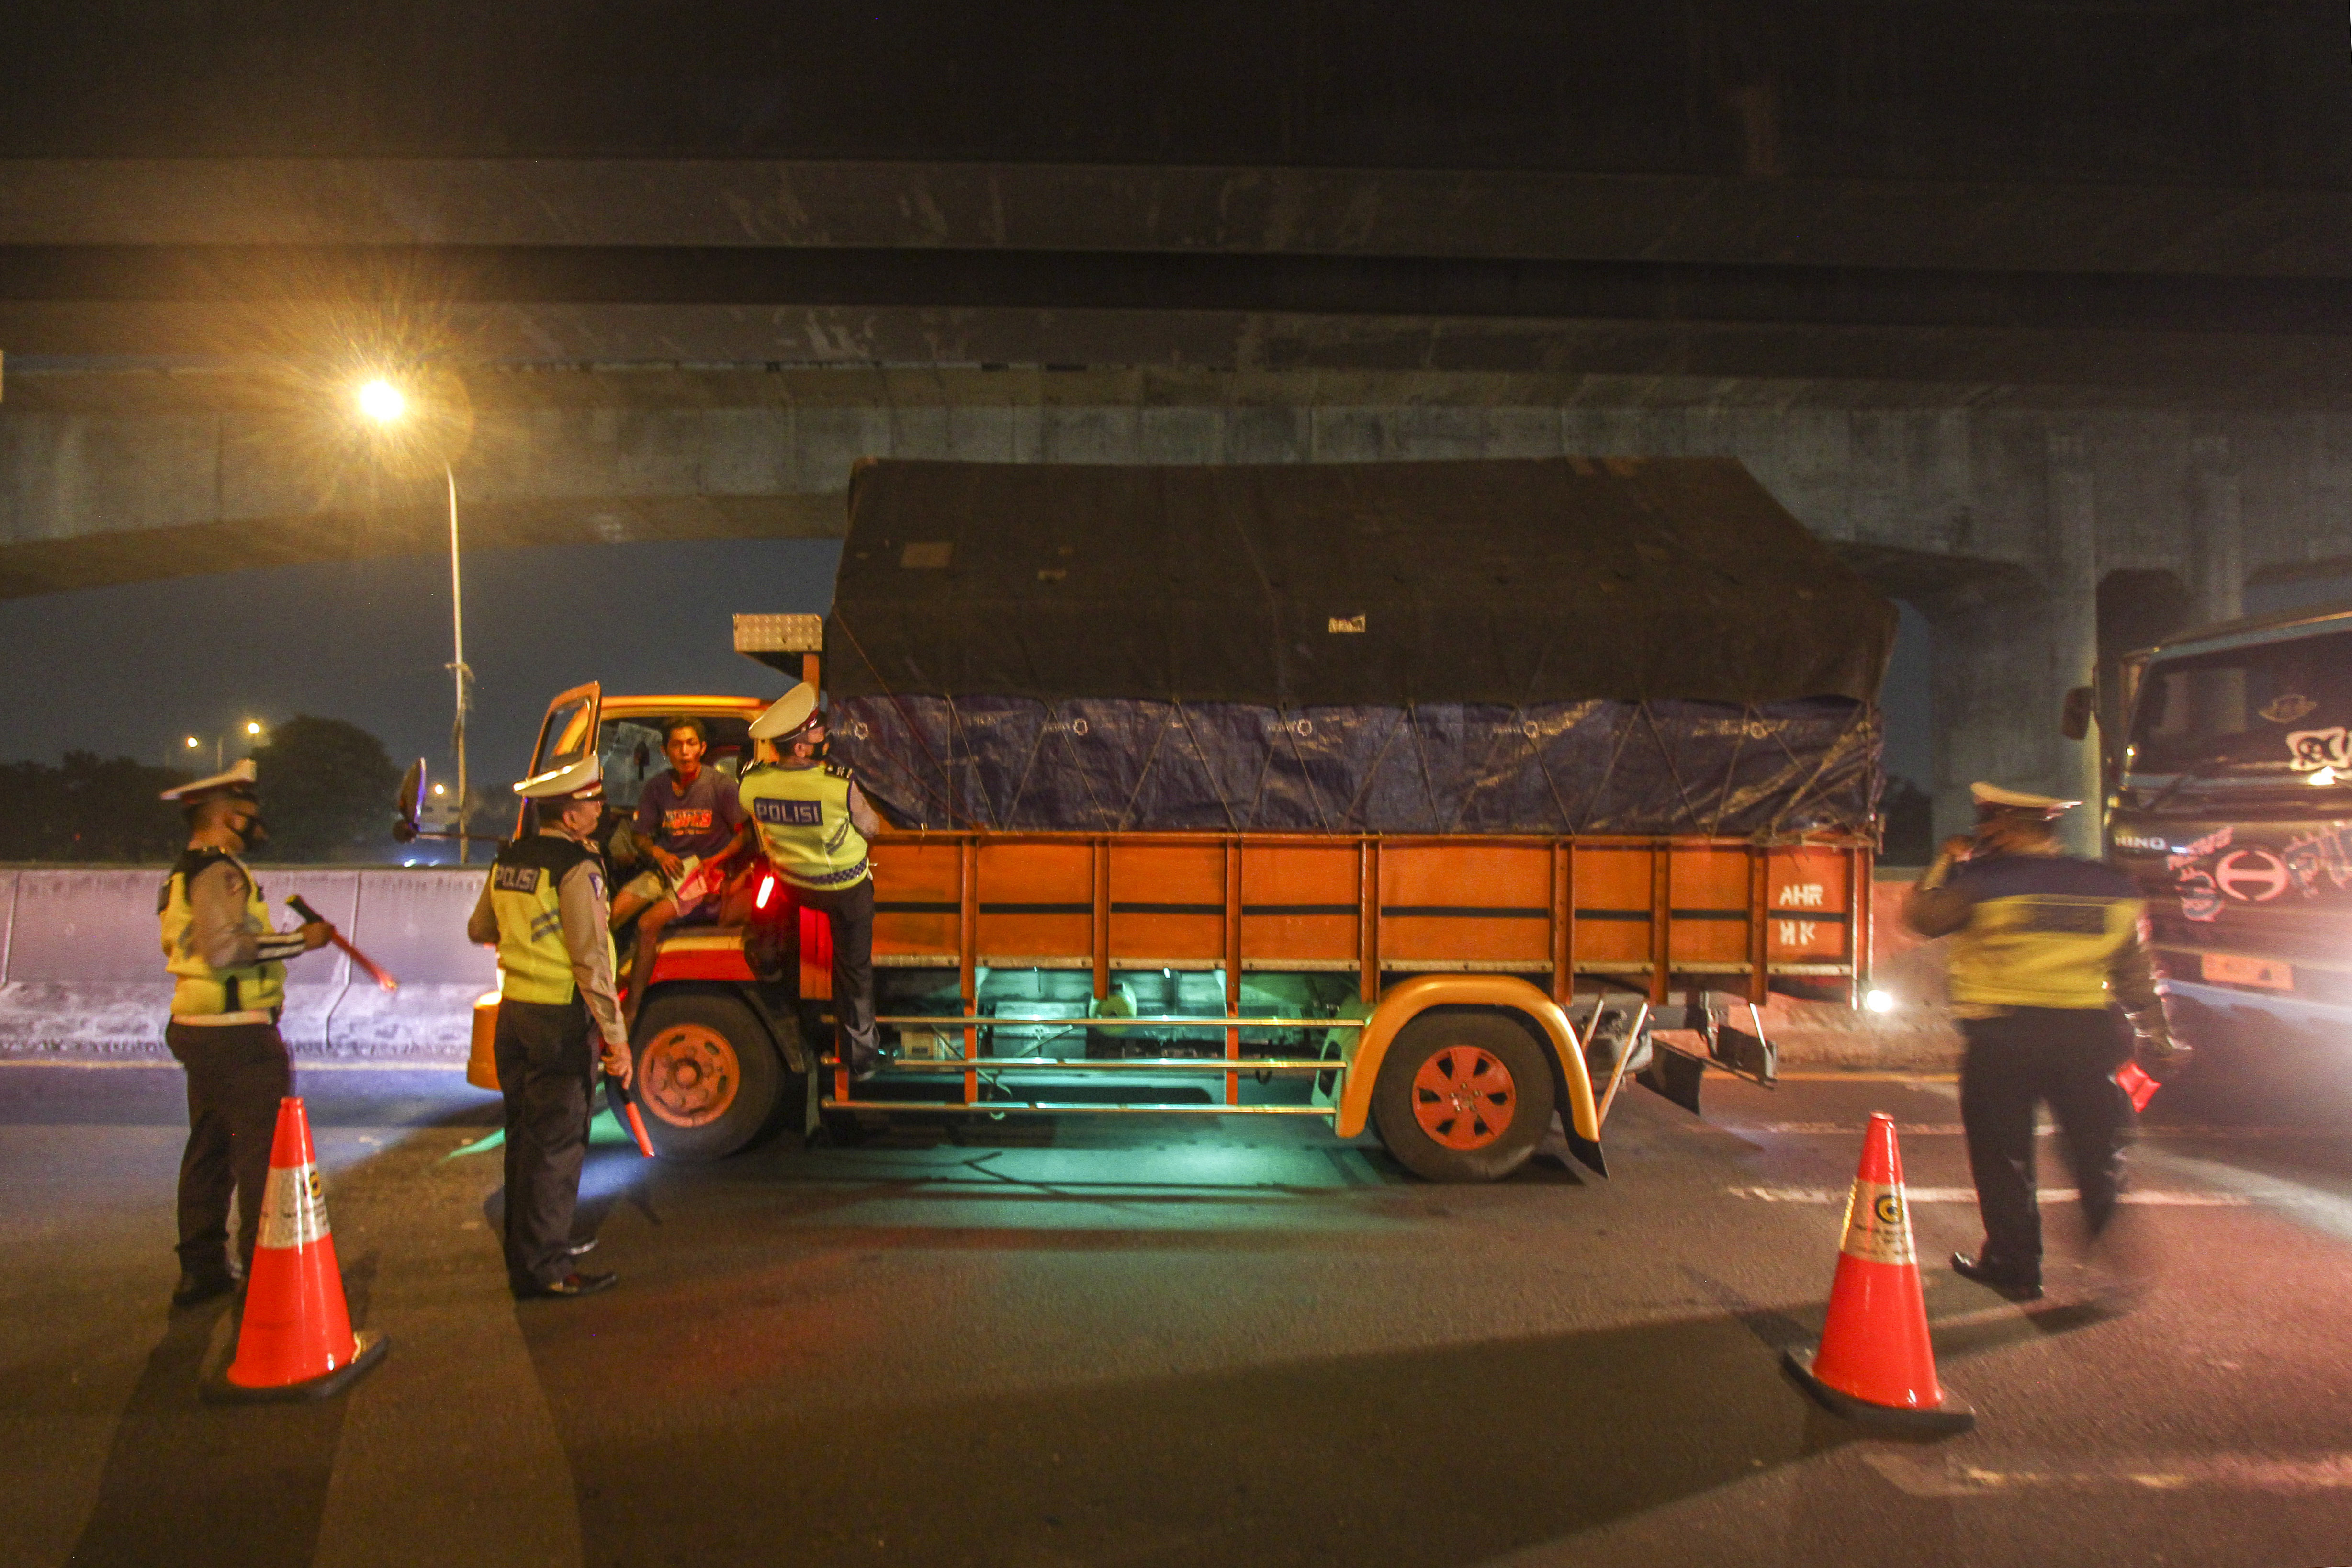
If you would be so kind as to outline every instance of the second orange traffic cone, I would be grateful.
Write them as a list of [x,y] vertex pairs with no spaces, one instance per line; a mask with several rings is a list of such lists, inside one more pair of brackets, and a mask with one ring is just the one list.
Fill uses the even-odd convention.
[[216,1403],[320,1398],[339,1392],[380,1360],[388,1342],[382,1336],[352,1329],[305,1109],[299,1098],[282,1099],[262,1205],[257,1243],[247,1285],[235,1359],[223,1373],[205,1382],[204,1394]]
[[1911,1233],[1894,1122],[1885,1113],[1873,1113],[1847,1210],[1841,1249],[1818,1352],[1785,1351],[1784,1366],[1807,1392],[1832,1412],[1864,1425],[1915,1433],[1958,1432],[1974,1426],[1974,1411],[1939,1385]]

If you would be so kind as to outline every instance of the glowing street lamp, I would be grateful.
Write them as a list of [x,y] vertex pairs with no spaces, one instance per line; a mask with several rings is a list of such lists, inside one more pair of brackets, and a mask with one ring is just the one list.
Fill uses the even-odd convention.
[[[453,660],[450,666],[455,682],[456,714],[453,733],[457,778],[457,832],[460,865],[468,862],[466,717],[470,706],[468,687],[472,675],[463,657],[462,594],[457,495],[453,467],[445,459],[444,468],[448,498],[453,627]],[[367,381],[357,390],[356,400],[360,414],[382,426],[390,426],[404,417],[409,405],[405,394],[389,381],[380,377]]]
[[[226,735],[216,734],[214,740],[215,773],[225,767]],[[247,721],[241,728],[248,742],[257,740],[265,734],[265,726],[258,721]],[[184,738],[184,748],[189,751],[201,752],[202,742],[198,736],[189,734]]]
[[358,392],[358,404],[362,414],[379,424],[387,425],[397,421],[406,410],[406,397],[388,382],[380,378],[367,382]]

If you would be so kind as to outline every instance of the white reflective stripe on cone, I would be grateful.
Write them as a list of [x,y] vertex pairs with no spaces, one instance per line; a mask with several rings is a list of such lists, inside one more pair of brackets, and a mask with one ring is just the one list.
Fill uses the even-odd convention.
[[271,1248],[297,1248],[315,1243],[331,1235],[324,1196],[322,1177],[315,1164],[294,1169],[272,1167],[268,1174],[257,1246]]
[[1888,1185],[1856,1180],[1849,1198],[1841,1252],[1865,1262],[1903,1266],[1915,1265],[1916,1260],[1908,1224],[1903,1191],[1899,1184]]

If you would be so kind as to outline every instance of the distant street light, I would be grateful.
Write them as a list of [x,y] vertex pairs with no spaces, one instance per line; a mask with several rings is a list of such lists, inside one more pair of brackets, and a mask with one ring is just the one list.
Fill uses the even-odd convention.
[[[453,633],[453,660],[450,666],[455,684],[456,716],[452,732],[457,775],[457,822],[460,865],[468,863],[468,804],[466,719],[470,707],[469,689],[471,675],[463,656],[462,593],[457,494],[452,465],[445,459],[444,469],[448,499]],[[397,386],[381,377],[367,381],[357,392],[357,404],[362,415],[383,427],[400,421],[407,412],[408,399]]]
[[[215,773],[225,768],[225,735],[215,735],[214,742]],[[265,733],[265,726],[257,721],[247,721],[242,727],[244,735],[249,740],[257,739]],[[184,736],[184,749],[200,752],[202,745],[200,738],[194,735]]]

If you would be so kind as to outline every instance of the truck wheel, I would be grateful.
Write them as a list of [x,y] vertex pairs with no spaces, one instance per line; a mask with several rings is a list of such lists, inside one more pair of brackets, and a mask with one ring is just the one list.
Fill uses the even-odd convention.
[[740,1001],[726,995],[690,992],[650,998],[635,1033],[633,1096],[641,1109],[651,1141],[661,1156],[686,1161],[716,1160],[746,1147],[766,1128],[777,1110],[786,1073],[776,1049],[757,1016]]
[[1371,1098],[1374,1124],[1386,1148],[1409,1172],[1436,1182],[1493,1181],[1506,1176],[1525,1162],[1548,1131],[1556,1108],[1551,1068],[1542,1049],[1514,1022],[1492,1013],[1445,1011],[1427,1013],[1408,1023],[1389,1047]]

